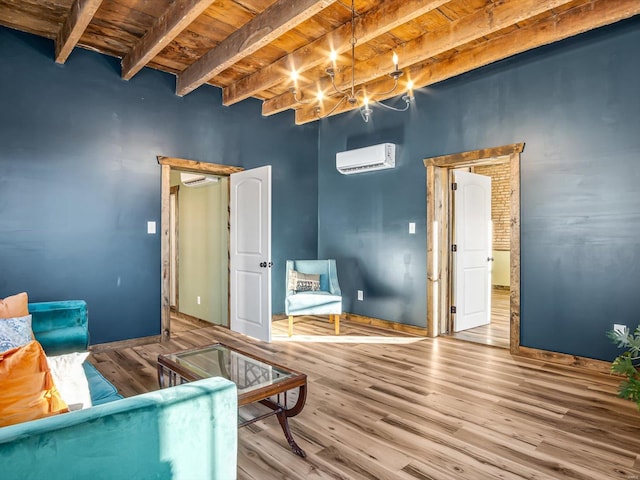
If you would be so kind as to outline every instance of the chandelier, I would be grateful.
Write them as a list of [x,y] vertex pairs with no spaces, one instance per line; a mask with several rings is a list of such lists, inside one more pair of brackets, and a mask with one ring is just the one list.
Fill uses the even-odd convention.
[[398,88],[398,80],[405,73],[399,69],[399,62],[398,55],[394,52],[392,57],[393,69],[388,75],[394,80],[393,87],[385,92],[367,92],[364,87],[356,89],[355,72],[355,48],[357,41],[355,34],[355,21],[356,17],[355,6],[355,0],[351,1],[351,86],[343,89],[338,88],[335,82],[337,67],[336,63],[338,55],[336,51],[332,49],[329,59],[332,65],[325,70],[330,79],[333,89],[330,95],[340,97],[339,101],[327,112],[323,116],[321,104],[325,94],[319,89],[315,100],[304,100],[300,95],[297,87],[298,73],[294,68],[290,74],[294,85],[290,90],[295,101],[300,104],[310,104],[315,102],[314,112],[317,118],[325,118],[335,112],[345,101],[353,107],[357,107],[364,122],[368,122],[372,113],[371,102],[390,110],[401,112],[407,111],[414,99],[413,92],[413,83],[410,79],[406,85],[406,93],[400,99],[405,103],[399,107],[383,103],[381,100],[375,100],[375,96],[387,98]]

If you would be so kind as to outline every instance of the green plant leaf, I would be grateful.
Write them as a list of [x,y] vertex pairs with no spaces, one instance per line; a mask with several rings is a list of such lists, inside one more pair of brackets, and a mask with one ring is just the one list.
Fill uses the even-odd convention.
[[[637,403],[640,403],[640,381],[632,378],[627,381],[623,381],[619,388],[619,397],[626,399],[631,400]],[[640,404],[639,407],[640,410]]]
[[623,331],[617,331],[611,330],[606,333],[607,337],[615,343],[620,348],[626,348],[626,350],[613,361],[611,368],[611,372],[626,377],[621,383],[619,387],[618,396],[635,402],[640,410],[640,371],[638,367],[640,363],[640,324],[632,333],[628,328]]

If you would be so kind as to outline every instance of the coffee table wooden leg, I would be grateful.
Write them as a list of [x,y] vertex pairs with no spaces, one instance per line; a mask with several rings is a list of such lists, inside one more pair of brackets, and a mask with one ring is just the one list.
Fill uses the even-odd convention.
[[303,458],[306,458],[306,454],[294,440],[289,427],[288,418],[298,415],[302,410],[306,402],[307,389],[307,385],[305,384],[299,387],[297,400],[294,406],[288,409],[280,404],[279,403],[275,403],[269,399],[261,400],[258,402],[272,409],[276,415],[281,426],[286,439],[290,446],[293,452]]
[[285,411],[279,411],[276,415],[281,426],[288,443],[294,453],[303,458],[306,458],[306,453],[298,445],[293,438],[288,424],[288,418]]
[[158,381],[160,388],[165,388],[164,375],[164,369],[162,365],[158,364],[157,365],[157,371]]

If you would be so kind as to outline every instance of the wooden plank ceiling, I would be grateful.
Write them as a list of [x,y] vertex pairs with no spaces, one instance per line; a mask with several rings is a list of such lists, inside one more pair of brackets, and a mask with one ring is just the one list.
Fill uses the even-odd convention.
[[[297,124],[314,121],[328,113],[337,114],[357,107],[335,95],[326,69],[332,65],[329,55],[332,50],[337,53],[335,83],[338,88],[351,90],[352,83],[364,93],[358,98],[361,105],[365,94],[379,101],[406,93],[410,80],[415,89],[455,76],[510,56],[640,14],[640,0],[355,0],[355,68],[351,69],[351,0],[0,0],[0,24],[55,40],[55,62],[64,63],[76,45],[122,59],[122,77],[129,80],[144,66],[176,74],[176,95],[186,95],[206,83],[222,88],[225,106],[253,97],[263,100],[263,115],[270,115],[293,108]],[[398,54],[400,68],[403,72],[394,91],[376,96],[371,94],[391,91],[395,81],[388,75],[393,69],[392,54]],[[291,91],[294,84],[291,73],[297,71],[297,101]],[[318,90],[324,93],[321,103],[317,99]]]

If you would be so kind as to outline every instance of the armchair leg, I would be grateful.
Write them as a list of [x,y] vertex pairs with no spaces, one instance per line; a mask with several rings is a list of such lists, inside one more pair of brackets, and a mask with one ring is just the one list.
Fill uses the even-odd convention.
[[338,336],[340,333],[340,314],[336,314],[335,316],[334,314],[335,324],[335,334]]
[[293,333],[293,317],[294,316],[290,315],[288,317],[288,336],[291,337]]

